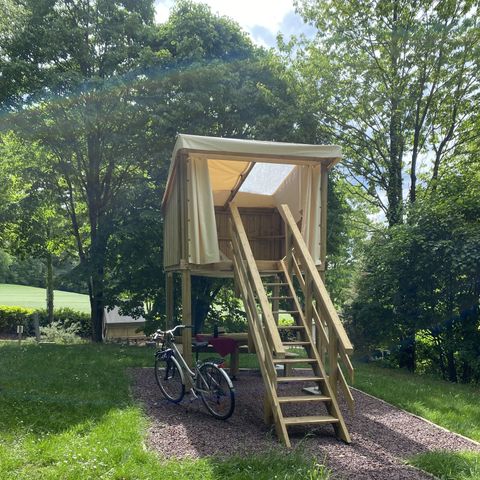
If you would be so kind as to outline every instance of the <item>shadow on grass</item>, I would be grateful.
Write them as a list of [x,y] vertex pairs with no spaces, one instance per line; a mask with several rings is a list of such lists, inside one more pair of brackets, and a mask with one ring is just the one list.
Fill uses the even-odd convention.
[[120,409],[132,405],[126,378],[126,368],[151,364],[152,351],[133,347],[82,345],[25,344],[21,346],[12,342],[5,342],[0,345],[0,431],[4,434],[14,434],[29,433],[38,434],[57,433],[76,425],[100,419],[113,408]]

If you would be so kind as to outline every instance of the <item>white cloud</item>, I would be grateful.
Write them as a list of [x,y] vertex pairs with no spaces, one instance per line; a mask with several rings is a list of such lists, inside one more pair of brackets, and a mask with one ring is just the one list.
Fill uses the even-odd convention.
[[[227,16],[239,23],[242,28],[250,34],[254,42],[261,45],[270,47],[275,45],[275,39],[278,32],[287,29],[292,20],[296,17],[295,26],[298,27],[298,31],[292,32],[288,31],[283,33],[300,33],[310,28],[303,24],[302,20],[294,11],[293,0],[196,0],[200,3],[204,3],[209,5],[213,12],[223,16]],[[163,22],[168,18],[169,10],[173,5],[175,0],[156,0],[156,18],[157,22]]]

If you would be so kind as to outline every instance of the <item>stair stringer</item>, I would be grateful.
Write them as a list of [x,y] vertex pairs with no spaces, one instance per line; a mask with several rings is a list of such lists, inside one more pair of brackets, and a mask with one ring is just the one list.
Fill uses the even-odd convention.
[[328,379],[325,367],[322,361],[314,342],[310,327],[306,322],[302,310],[301,306],[291,279],[289,275],[283,259],[281,263],[284,277],[292,295],[294,304],[298,312],[297,314],[304,328],[304,335],[309,343],[310,355],[316,359],[316,364],[311,365],[315,374],[323,378],[323,381],[319,382],[319,389],[321,386],[321,392],[331,398],[331,401],[326,404],[326,407],[331,416],[336,418],[340,421],[333,425],[337,436],[347,443],[351,443],[351,439],[341,411],[338,404],[337,396],[333,390]]

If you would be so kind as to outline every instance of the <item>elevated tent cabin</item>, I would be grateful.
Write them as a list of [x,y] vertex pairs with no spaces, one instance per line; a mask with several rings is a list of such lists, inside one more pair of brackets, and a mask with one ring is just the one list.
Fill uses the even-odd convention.
[[[323,283],[326,257],[328,171],[342,159],[339,146],[295,144],[186,135],[179,135],[175,145],[162,207],[164,216],[164,266],[166,273],[167,319],[173,318],[173,272],[180,272],[182,279],[182,323],[191,325],[191,275],[234,277],[236,289],[243,302],[249,326],[249,345],[257,354],[265,386],[265,420],[274,423],[279,437],[285,444],[290,445],[287,429],[289,425],[332,423],[338,437],[349,443],[350,439],[337,402],[337,391],[342,390],[352,408],[354,403],[341,366],[353,377],[353,368],[349,359],[352,347]],[[320,403],[326,414],[304,417],[292,417],[285,414],[284,409],[295,402]],[[310,363],[313,377],[278,376],[279,364],[284,366],[283,372],[294,372],[295,363]],[[184,356],[191,362],[192,331],[184,328],[183,339]],[[282,395],[282,384],[299,383],[299,395],[292,397]],[[288,326],[278,326],[279,308],[293,315],[294,323]],[[291,352],[296,348],[305,348],[307,361]]]

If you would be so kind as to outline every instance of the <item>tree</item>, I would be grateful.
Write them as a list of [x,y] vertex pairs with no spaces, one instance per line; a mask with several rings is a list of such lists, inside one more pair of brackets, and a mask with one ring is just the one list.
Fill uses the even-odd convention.
[[[56,192],[68,214],[84,274],[88,280],[92,314],[93,337],[97,342],[102,339],[103,298],[105,258],[109,238],[137,179],[143,176],[140,162],[141,152],[138,121],[145,122],[145,118],[129,100],[131,89],[120,76],[143,64],[145,58],[152,56],[147,44],[153,23],[153,6],[151,1],[141,1],[127,4],[119,1],[55,2],[46,0],[39,2],[26,2],[28,20],[24,29],[10,43],[8,53],[13,65],[29,54],[42,59],[43,71],[39,72],[48,89],[31,86],[32,105],[8,119],[14,121],[16,130],[49,150],[51,166],[56,178]],[[21,38],[34,34],[39,41],[35,44],[22,44],[23,48],[15,49]],[[129,135],[130,128],[136,126],[135,135]],[[7,104],[15,105],[13,97]]]
[[[289,79],[282,75],[282,66],[274,57],[261,49],[255,48],[236,24],[227,19],[213,15],[208,7],[188,2],[179,2],[166,23],[159,28],[155,47],[164,53],[160,67],[150,70],[148,78],[138,86],[135,102],[148,113],[155,142],[148,142],[146,148],[158,149],[158,145],[165,145],[162,156],[169,159],[177,132],[187,132],[193,134],[271,140],[309,142],[317,141],[315,136],[307,136],[304,126],[315,119],[297,107],[297,94]],[[153,286],[164,286],[159,253],[155,246],[161,236],[161,226],[152,222],[154,216],[160,217],[158,192],[162,193],[168,165],[166,161],[151,175],[156,181],[156,193],[151,191],[143,203],[152,209],[148,212],[143,208],[144,227],[133,215],[126,216],[122,233],[115,237],[121,254],[111,258],[114,262],[112,279],[108,279],[112,295],[123,298],[125,310],[137,315],[142,307],[142,292],[152,310],[145,312],[161,319],[163,300]],[[192,282],[192,313],[197,331],[201,330],[208,314],[212,317],[215,312],[211,307],[220,298],[227,298],[228,282],[195,276]],[[149,253],[135,259],[137,268],[132,272],[132,247],[141,243],[148,245]],[[131,286],[136,286],[136,293],[132,292]]]
[[56,201],[56,197],[52,193],[51,172],[48,167],[49,163],[46,152],[39,145],[25,142],[11,133],[2,137],[0,141],[0,167],[8,186],[8,179],[15,187],[14,193],[6,200],[0,213],[0,221],[3,227],[2,238],[5,247],[13,254],[23,259],[40,259],[44,261],[46,274],[44,282],[47,294],[46,302],[49,322],[53,321],[54,284],[53,261],[55,256],[70,249],[69,235],[65,233],[65,223],[64,214]]
[[358,295],[351,307],[351,331],[358,344],[368,347],[384,344],[404,347],[399,350],[399,364],[415,371],[417,358],[450,381],[465,381],[478,380],[480,373],[478,366],[480,319],[479,312],[480,290],[480,207],[478,193],[480,182],[478,158],[459,157],[444,164],[440,171],[436,190],[418,201],[411,211],[409,222],[386,230],[372,239],[367,249],[364,273],[358,284]]
[[477,75],[479,38],[477,7],[472,1],[445,2],[396,0],[365,2],[354,0],[300,0],[297,7],[306,21],[316,26],[319,31],[315,40],[290,45],[290,58],[295,54],[292,67],[299,70],[311,102],[316,105],[320,126],[344,147],[349,176],[354,184],[362,187],[365,199],[384,211],[389,225],[401,224],[404,215],[403,206],[404,174],[406,168],[410,177],[409,202],[415,203],[420,156],[426,156],[430,169],[424,180],[434,187],[441,161],[458,146],[468,141],[468,136],[460,134],[460,127],[472,114],[478,101],[479,84]]

